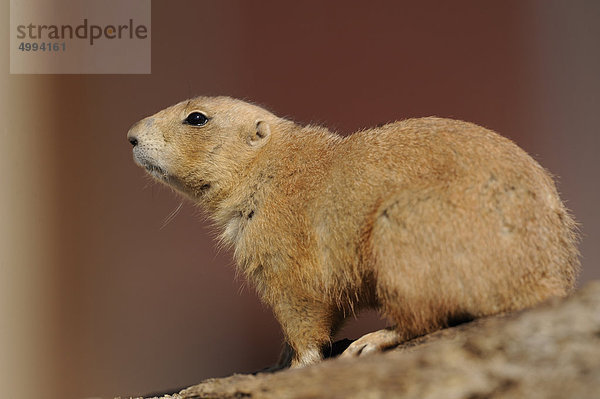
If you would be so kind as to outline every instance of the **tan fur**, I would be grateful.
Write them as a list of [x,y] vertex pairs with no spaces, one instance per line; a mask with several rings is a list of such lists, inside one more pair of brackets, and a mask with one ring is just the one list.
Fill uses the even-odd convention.
[[[346,316],[365,307],[377,307],[393,322],[399,335],[406,339],[462,320],[529,307],[552,296],[565,296],[572,290],[579,267],[574,223],[559,198],[551,177],[540,165],[509,140],[474,124],[441,118],[410,119],[341,137],[321,127],[299,125],[278,117],[257,106],[226,97],[200,97],[179,103],[135,124],[127,136],[134,140],[134,158],[158,179],[175,188],[202,206],[220,229],[224,242],[232,246],[238,267],[256,287],[261,299],[272,307],[294,352],[294,367],[319,361],[323,349]],[[192,111],[201,111],[211,119],[202,127],[182,123]]]

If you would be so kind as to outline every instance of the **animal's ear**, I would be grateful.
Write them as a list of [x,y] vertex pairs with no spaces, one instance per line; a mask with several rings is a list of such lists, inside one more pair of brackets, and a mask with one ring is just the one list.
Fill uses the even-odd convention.
[[254,129],[250,131],[247,137],[247,143],[251,146],[255,147],[259,147],[263,145],[267,142],[270,137],[270,128],[269,124],[265,121],[261,120],[257,120],[255,124]]

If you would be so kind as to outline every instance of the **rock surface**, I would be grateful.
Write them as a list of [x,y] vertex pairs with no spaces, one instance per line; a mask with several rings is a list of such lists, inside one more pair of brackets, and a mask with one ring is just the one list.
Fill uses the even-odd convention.
[[332,359],[304,369],[283,371],[271,374],[237,375],[225,378],[207,380],[166,398],[188,399],[209,398],[415,398],[473,399],[494,398],[600,398],[600,281],[590,283],[567,299],[550,301],[535,308],[510,315],[491,317],[440,331],[408,342],[391,351],[354,359]]

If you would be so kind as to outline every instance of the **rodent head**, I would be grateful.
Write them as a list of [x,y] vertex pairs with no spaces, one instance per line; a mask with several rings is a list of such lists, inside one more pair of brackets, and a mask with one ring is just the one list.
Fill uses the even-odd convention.
[[197,97],[174,105],[140,121],[133,125],[127,135],[129,141],[133,146],[133,156],[136,163],[144,168],[156,179],[171,186],[197,201],[206,202],[217,200],[228,193],[237,184],[252,161],[257,157],[261,150],[271,140],[271,126],[278,118],[260,107],[238,100],[226,97]]

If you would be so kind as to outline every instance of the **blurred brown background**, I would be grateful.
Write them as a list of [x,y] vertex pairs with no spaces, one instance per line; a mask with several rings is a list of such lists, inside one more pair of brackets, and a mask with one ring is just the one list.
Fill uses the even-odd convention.
[[[204,378],[257,370],[276,361],[282,335],[269,310],[260,305],[251,288],[236,280],[229,253],[216,251],[212,234],[193,206],[186,201],[178,215],[162,229],[161,225],[182,199],[151,181],[134,165],[125,135],[131,123],[190,96],[223,94],[252,100],[296,121],[319,123],[345,134],[364,127],[413,116],[439,115],[472,121],[509,136],[557,176],[559,189],[582,226],[583,282],[600,276],[599,158],[600,94],[600,3],[595,1],[487,1],[365,2],[197,1],[153,1],[152,6],[152,75],[8,75],[8,58],[2,61],[0,172],[0,391],[9,398],[74,398],[146,393],[194,384]],[[383,324],[371,313],[363,323],[355,323],[341,336],[352,336]],[[8,55],[9,5],[4,0],[1,8],[3,55]]]

